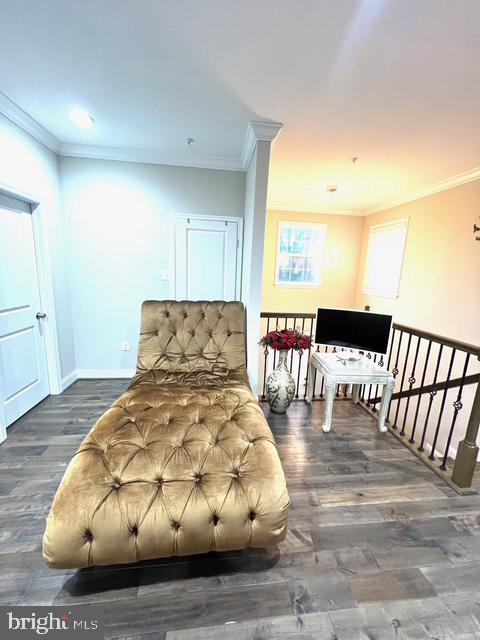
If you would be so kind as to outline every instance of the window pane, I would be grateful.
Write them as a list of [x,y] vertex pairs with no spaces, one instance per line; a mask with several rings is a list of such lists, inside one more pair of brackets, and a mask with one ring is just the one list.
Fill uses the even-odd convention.
[[325,247],[325,239],[326,225],[313,223],[309,225],[304,223],[296,225],[294,223],[290,224],[280,223],[279,228],[277,255],[277,282],[284,284],[305,284],[313,286],[320,286],[321,269],[323,264],[323,254]]
[[364,289],[374,294],[390,296],[396,296],[398,292],[406,237],[407,221],[398,221],[393,223],[370,228],[368,252],[364,278]]
[[291,265],[292,271],[293,271],[297,273],[302,270],[303,270],[305,261],[305,257],[292,257],[291,260]]
[[304,281],[308,283],[313,283],[315,279],[314,280],[314,276],[312,270],[305,270],[304,273]]
[[292,271],[291,274],[291,281],[294,282],[302,282],[303,280],[303,271],[301,270],[297,271]]
[[280,241],[280,251],[289,253],[290,251],[290,243],[291,229],[289,228],[283,227],[281,232]]
[[299,238],[295,238],[294,242],[292,244],[292,253],[299,254],[303,254],[305,250],[305,242]]
[[299,242],[303,241],[305,238],[306,237],[305,230],[304,228],[296,228],[295,231],[295,240]]

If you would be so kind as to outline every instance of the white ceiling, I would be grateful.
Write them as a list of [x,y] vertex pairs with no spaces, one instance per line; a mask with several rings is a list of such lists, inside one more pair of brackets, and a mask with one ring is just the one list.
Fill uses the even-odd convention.
[[[480,165],[480,0],[61,0],[0,0],[0,90],[63,143],[120,148],[136,158],[238,166],[249,119],[282,121],[286,126],[273,147],[269,195],[269,206],[304,210],[328,210],[330,205],[325,185],[337,184],[339,189],[332,202],[332,210],[367,211]],[[83,106],[95,117],[95,128],[86,131],[75,128],[67,113],[74,106]],[[196,142],[187,149],[185,139],[190,135]]]

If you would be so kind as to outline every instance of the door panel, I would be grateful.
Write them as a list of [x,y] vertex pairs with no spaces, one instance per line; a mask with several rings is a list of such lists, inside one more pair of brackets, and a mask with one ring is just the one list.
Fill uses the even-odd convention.
[[[2,353],[2,360],[9,363],[8,375],[5,378],[5,385],[3,393],[4,401],[8,403],[19,393],[27,389],[38,382],[40,376],[37,358],[34,331],[34,327],[28,327],[3,336],[0,339],[0,346]],[[30,363],[28,367],[24,366],[26,362]]]
[[175,290],[177,299],[202,300],[235,300],[237,293],[237,267],[238,223],[230,220],[202,219],[176,217],[174,222],[175,244]]
[[[197,299],[222,299],[224,295],[224,280],[221,276],[225,271],[225,254],[226,244],[224,231],[210,231],[194,229],[187,229],[187,299],[192,299],[192,295]],[[213,271],[213,277],[206,276]]]
[[49,394],[49,387],[45,343],[43,333],[42,320],[36,319],[36,313],[41,311],[32,221],[32,214],[0,208],[0,401],[2,405],[2,412],[7,426],[13,422]]

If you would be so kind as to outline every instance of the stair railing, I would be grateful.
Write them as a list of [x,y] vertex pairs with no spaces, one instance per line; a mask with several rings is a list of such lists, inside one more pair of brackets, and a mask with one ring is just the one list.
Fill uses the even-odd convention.
[[[387,425],[389,432],[459,493],[470,493],[479,450],[477,443],[480,420],[480,347],[404,325],[394,323],[386,356],[366,352],[366,357],[392,371],[396,382],[389,409]],[[262,331],[266,332],[277,328],[298,328],[314,338],[316,313],[261,312]],[[305,399],[310,350],[301,354],[292,351],[289,355],[289,368],[296,381],[296,400]],[[362,385],[359,393],[360,405],[374,416],[377,411],[381,400],[380,386],[376,385]],[[261,399],[265,400],[265,384],[268,373],[276,367],[277,354],[266,349],[261,353],[262,385]],[[324,396],[324,380],[315,371],[314,379],[313,400],[322,400]],[[351,390],[343,385],[336,388],[336,398],[351,399]],[[344,350],[326,345],[313,345],[311,349],[324,352]],[[460,440],[458,435],[465,428],[464,438]]]

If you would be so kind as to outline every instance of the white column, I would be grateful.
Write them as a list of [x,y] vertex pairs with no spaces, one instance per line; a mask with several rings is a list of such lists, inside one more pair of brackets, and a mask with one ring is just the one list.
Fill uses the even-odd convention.
[[266,210],[270,153],[271,144],[283,127],[282,123],[266,122],[250,122],[243,151],[243,161],[246,171],[243,258],[242,267],[242,300],[246,307],[247,313],[247,339],[248,371],[253,392],[258,393],[259,353],[258,342],[260,338],[260,317],[262,297],[262,279]]

